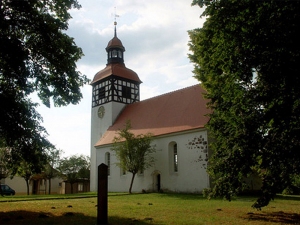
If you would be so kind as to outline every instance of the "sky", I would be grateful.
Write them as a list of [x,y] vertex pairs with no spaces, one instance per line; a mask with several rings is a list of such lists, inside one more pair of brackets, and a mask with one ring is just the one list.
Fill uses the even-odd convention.
[[[192,0],[163,0],[77,0],[82,7],[80,10],[74,9],[70,11],[72,18],[69,22],[69,28],[66,33],[73,38],[77,46],[82,48],[84,55],[77,63],[78,70],[92,80],[95,74],[106,66],[107,58],[105,48],[114,35],[114,23],[115,17],[117,22],[117,35],[125,47],[124,60],[126,67],[135,71],[143,82],[140,86],[140,99],[143,100],[200,83],[192,76],[193,65],[188,58],[189,49],[188,45],[189,39],[187,31],[202,27],[204,19],[199,17],[203,10],[197,6],[191,6]],[[66,106],[57,108],[53,106],[48,108],[41,104],[37,109],[43,118],[43,125],[48,133],[48,140],[58,148],[64,151],[63,157],[68,157],[72,155],[90,155],[90,138],[92,86],[86,85],[81,90],[84,97],[79,104]]]

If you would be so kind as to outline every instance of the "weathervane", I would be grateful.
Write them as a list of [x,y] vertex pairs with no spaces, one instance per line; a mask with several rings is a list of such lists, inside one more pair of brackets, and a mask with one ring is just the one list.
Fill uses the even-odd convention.
[[116,27],[117,23],[116,18],[120,16],[116,14],[116,8],[115,6],[114,20],[114,26],[115,26],[114,30],[114,34],[115,38],[117,35],[116,31]]

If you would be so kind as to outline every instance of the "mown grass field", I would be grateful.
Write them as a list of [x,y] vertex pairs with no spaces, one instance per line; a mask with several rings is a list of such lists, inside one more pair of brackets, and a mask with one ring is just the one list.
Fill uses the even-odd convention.
[[[271,202],[269,206],[265,207],[260,211],[251,208],[252,203],[255,201],[255,197],[238,197],[234,200],[230,202],[219,199],[208,200],[199,195],[177,194],[154,193],[148,194],[132,194],[110,193],[108,199],[108,222],[112,225],[142,225],[151,224],[160,225],[164,224],[183,225],[218,224],[243,224],[260,225],[264,224],[268,225],[277,224],[300,224],[300,198],[296,197],[284,197],[280,196]],[[97,199],[94,193],[89,193],[82,195],[50,195],[0,197],[0,224],[43,224],[45,225],[56,224],[60,225],[73,224],[95,225],[97,221]]]

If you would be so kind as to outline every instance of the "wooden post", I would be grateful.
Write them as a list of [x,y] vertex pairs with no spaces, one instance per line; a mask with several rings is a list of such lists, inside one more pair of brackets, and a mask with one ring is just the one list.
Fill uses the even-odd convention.
[[108,223],[108,179],[107,181],[108,173],[108,166],[102,163],[102,164],[98,166],[98,191],[97,210],[97,225],[107,225]]

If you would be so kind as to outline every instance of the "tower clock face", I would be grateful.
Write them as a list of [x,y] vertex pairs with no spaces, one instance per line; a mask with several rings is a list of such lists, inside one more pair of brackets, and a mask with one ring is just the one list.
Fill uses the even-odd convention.
[[105,110],[104,106],[100,106],[98,109],[98,116],[99,118],[103,118],[104,114],[105,114]]

